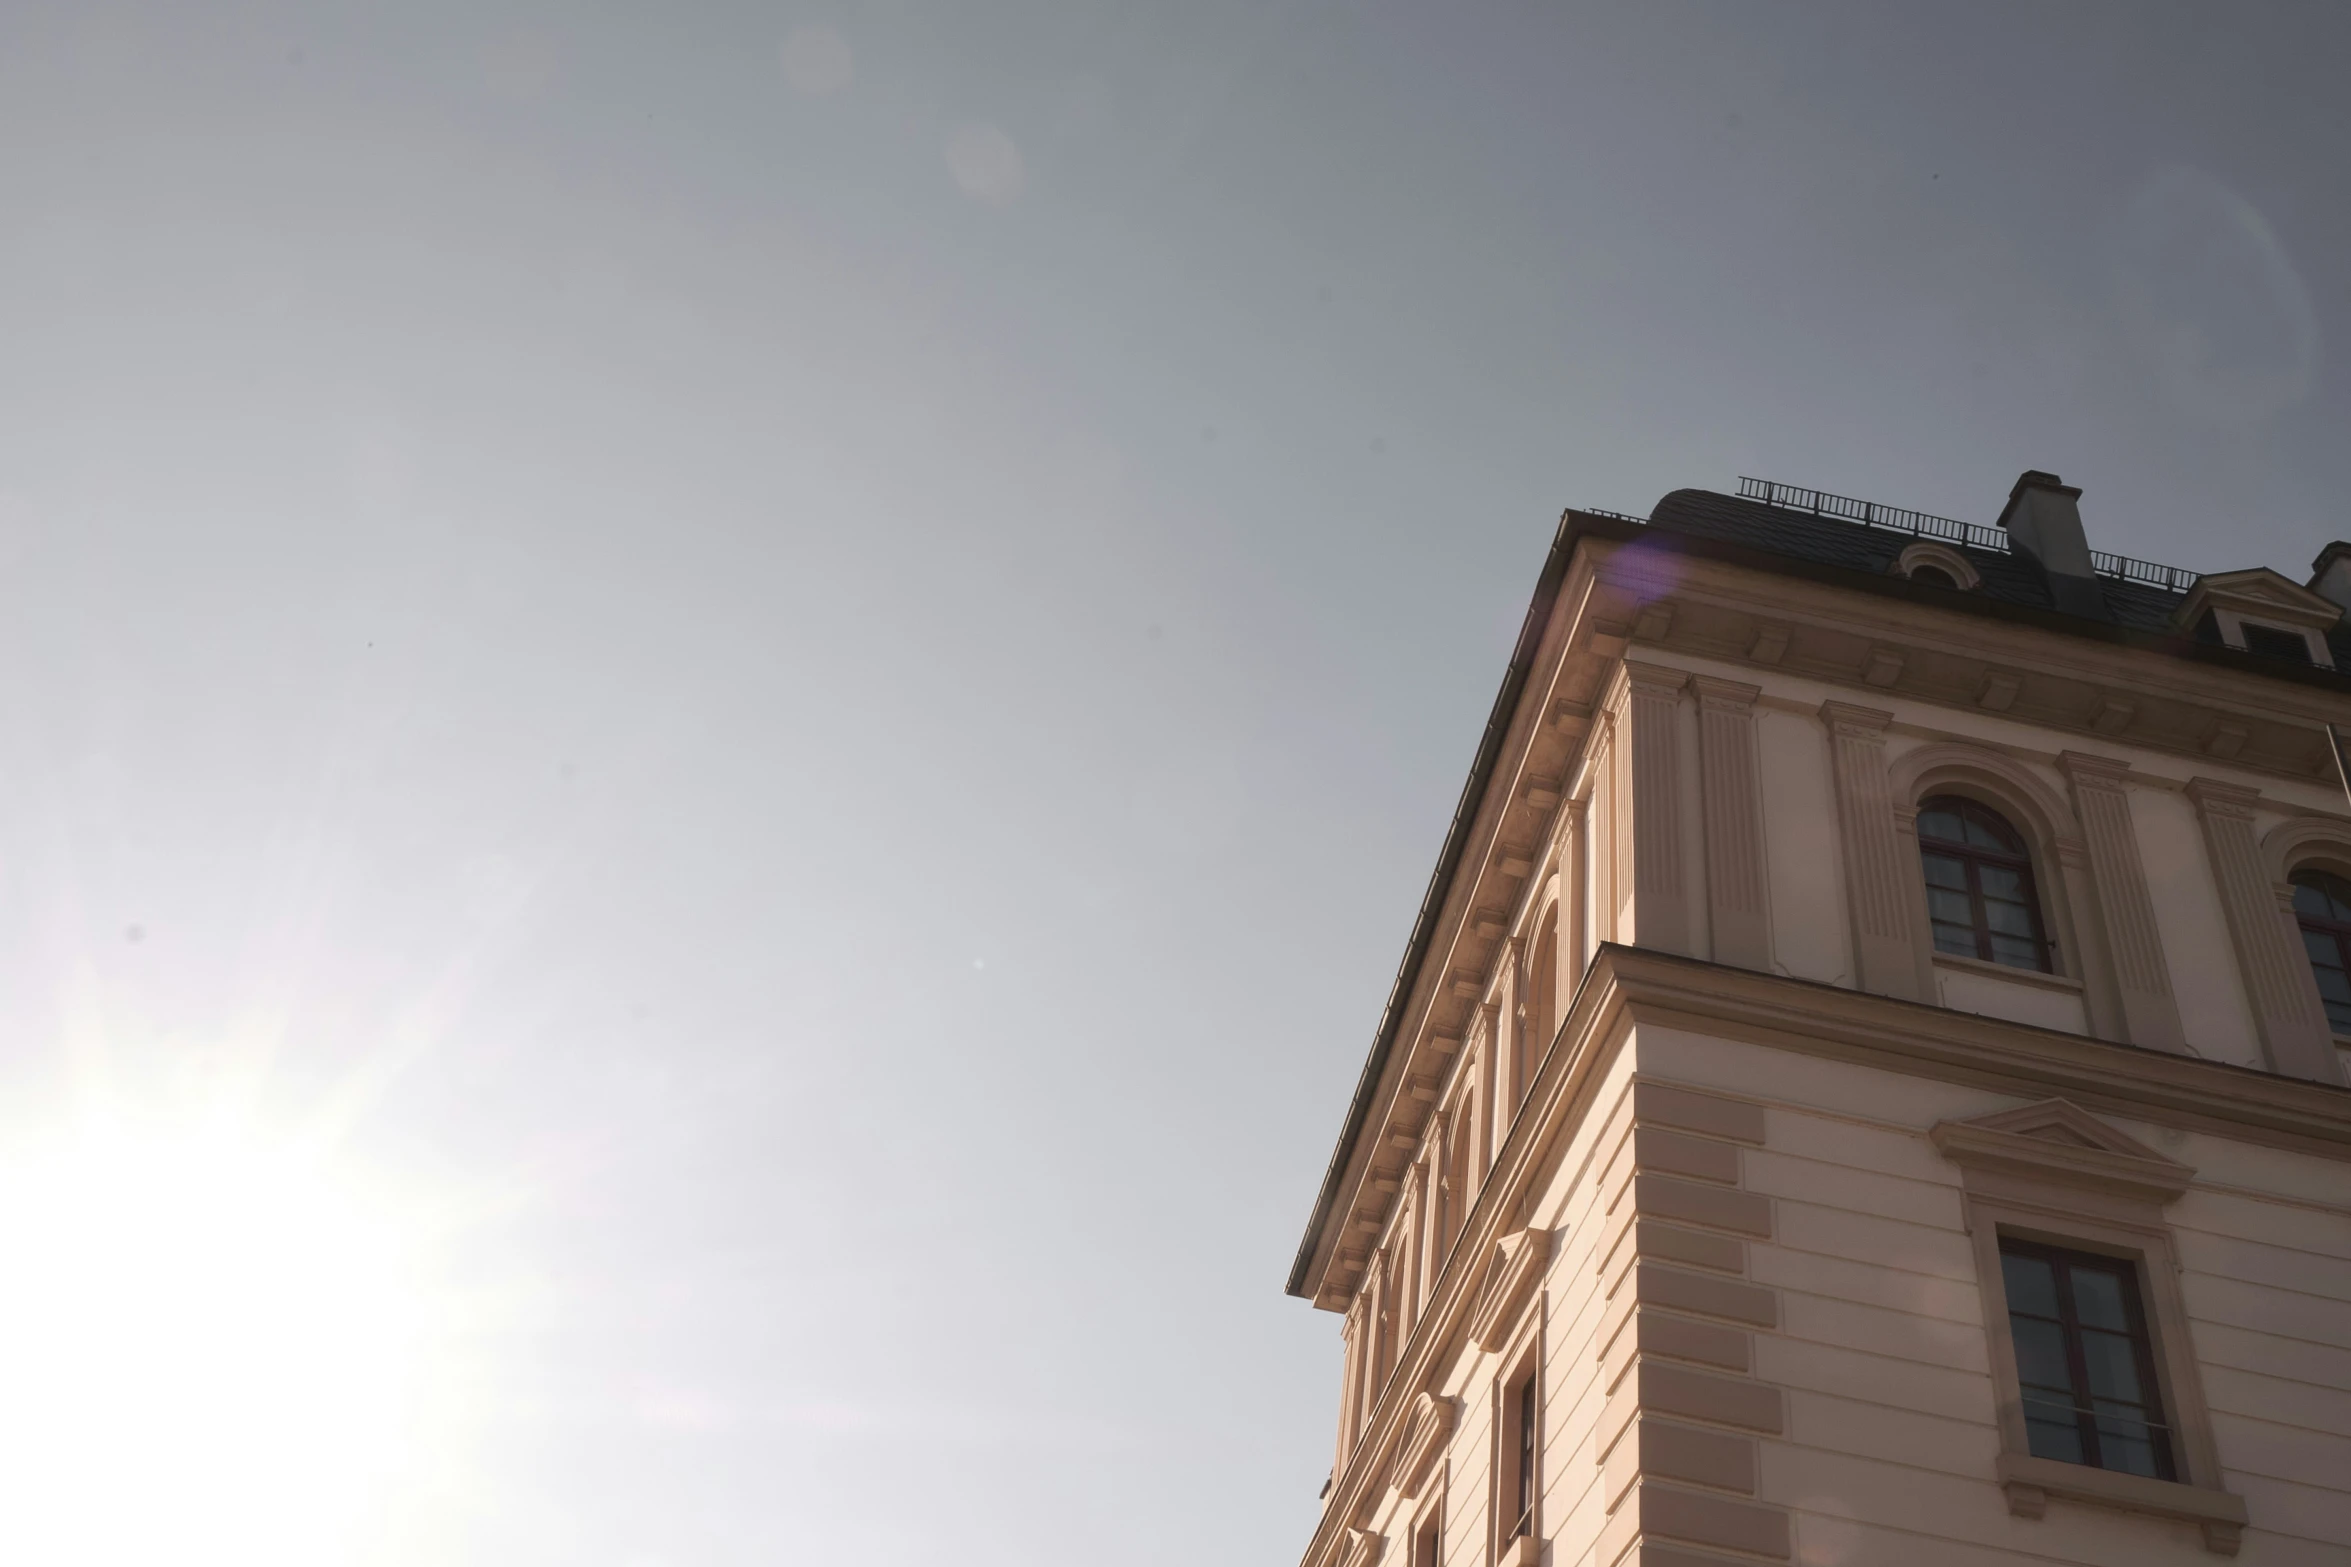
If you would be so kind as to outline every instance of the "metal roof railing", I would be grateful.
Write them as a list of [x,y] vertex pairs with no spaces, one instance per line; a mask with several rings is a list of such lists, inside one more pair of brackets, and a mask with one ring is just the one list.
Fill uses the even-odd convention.
[[[2010,537],[2002,529],[1744,476],[1739,479],[1739,497],[1791,510],[1797,510],[1917,537],[1933,538],[2002,554],[2011,553]],[[2186,593],[2200,577],[2200,573],[2094,549],[2091,553],[2093,569],[2100,575],[2176,593]]]

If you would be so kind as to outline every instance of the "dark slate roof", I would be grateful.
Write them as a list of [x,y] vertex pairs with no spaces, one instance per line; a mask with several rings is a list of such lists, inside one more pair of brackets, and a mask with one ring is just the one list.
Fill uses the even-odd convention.
[[[1890,572],[1898,558],[1919,536],[1700,490],[1686,489],[1670,493],[1655,508],[1650,525],[1672,532],[1725,540],[1813,562],[1881,574]],[[1937,543],[1961,553],[1982,576],[1981,593],[1994,599],[2048,610],[2055,609],[2042,568],[2031,557],[1938,539]],[[2111,619],[2136,629],[2165,632],[2184,595],[2101,577]]]
[[[1654,509],[1648,525],[1667,532],[1727,542],[1817,564],[1881,575],[1889,573],[1902,552],[1922,536],[1698,489],[1682,489],[1666,495]],[[1934,542],[1958,552],[1973,565],[1983,580],[1970,594],[2057,614],[2043,569],[2030,556],[1937,538]],[[2104,612],[2097,616],[2074,616],[2160,637],[2183,635],[2174,620],[2187,595],[2148,584],[2101,575]],[[2338,626],[2328,636],[2340,669],[2351,670],[2351,626]]]

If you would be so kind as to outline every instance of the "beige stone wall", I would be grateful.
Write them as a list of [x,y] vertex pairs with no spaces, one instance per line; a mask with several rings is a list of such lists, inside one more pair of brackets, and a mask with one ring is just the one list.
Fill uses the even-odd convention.
[[[1929,1141],[1932,1127],[2023,1105],[2019,1097],[1644,1023],[1595,1078],[1579,1120],[1556,1128],[1519,1212],[1549,1250],[1525,1297],[1478,1339],[1473,1312],[1426,1382],[1453,1409],[1451,1432],[1407,1495],[1403,1443],[1334,1561],[1399,1561],[1416,1522],[1441,1507],[1447,1567],[1515,1560],[1496,1536],[1497,1465],[1510,1462],[1504,1383],[1530,1353],[1542,1363],[1540,1559],[1552,1567],[1721,1567],[1738,1560],[1977,1567],[2023,1560],[2138,1567],[2215,1561],[2196,1522],[2052,1498],[2040,1518],[2015,1515],[1994,1472],[2000,1446],[1984,1302],[1963,1210],[1961,1171]],[[2333,1159],[2108,1116],[2106,1124],[2193,1168],[2193,1183],[2166,1213],[2193,1355],[2225,1489],[2245,1506],[2239,1561],[2297,1567],[2351,1560],[2351,1167]]]

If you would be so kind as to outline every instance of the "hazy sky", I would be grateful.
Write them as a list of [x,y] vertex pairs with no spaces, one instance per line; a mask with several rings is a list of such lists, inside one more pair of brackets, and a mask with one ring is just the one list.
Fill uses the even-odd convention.
[[2079,483],[2094,545],[2195,567],[2306,566],[2351,520],[2346,388],[2351,34],[2333,7],[1226,4],[115,5],[12,0],[0,25],[0,1128],[30,1136],[94,1069],[146,1103],[259,1080],[270,1125],[335,1128],[337,1159],[442,1214],[435,1266],[468,1305],[441,1370],[463,1384],[463,1458],[430,1494],[391,1494],[376,1561],[474,1567],[1291,1562],[1311,1531],[1335,1422],[1338,1324],[1280,1287],[1557,513],[1764,475],[1989,523],[2023,467]]

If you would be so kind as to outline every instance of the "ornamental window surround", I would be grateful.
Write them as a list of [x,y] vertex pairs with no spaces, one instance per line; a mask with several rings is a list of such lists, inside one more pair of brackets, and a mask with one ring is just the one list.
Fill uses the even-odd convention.
[[2020,969],[2051,972],[2053,964],[2030,851],[2026,838],[2004,816],[1972,798],[1941,794],[1920,802],[1916,825],[1934,950]]
[[1932,1128],[1932,1144],[1961,1170],[1963,1211],[1980,1287],[2000,1446],[1992,1473],[2017,1518],[2042,1519],[2053,1502],[2081,1502],[2179,1520],[2197,1526],[2209,1551],[2235,1556],[2247,1515],[2243,1499],[2225,1490],[2178,1276],[2178,1259],[2164,1209],[2188,1189],[2196,1172],[2059,1098]]

